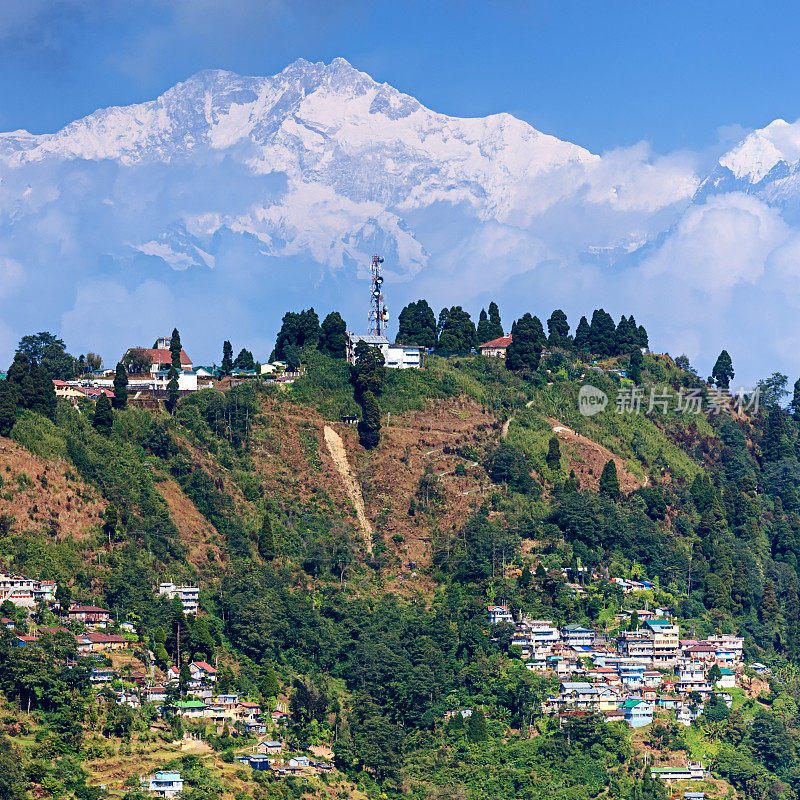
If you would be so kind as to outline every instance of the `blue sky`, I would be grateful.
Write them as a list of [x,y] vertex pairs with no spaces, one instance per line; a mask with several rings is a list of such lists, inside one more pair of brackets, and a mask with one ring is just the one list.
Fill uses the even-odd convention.
[[314,2],[299,0],[0,0],[4,20],[0,36],[0,129],[49,132],[100,107],[146,100],[198,70],[216,66],[247,74],[273,74],[298,57],[328,61],[340,55],[379,80],[390,82],[440,112],[469,117],[507,110],[541,129],[599,152],[646,139],[661,153],[683,148],[715,150],[740,136],[741,129],[760,127],[778,116],[792,121],[800,116],[800,61],[795,54],[800,8],[787,3],[703,2],[481,2]]

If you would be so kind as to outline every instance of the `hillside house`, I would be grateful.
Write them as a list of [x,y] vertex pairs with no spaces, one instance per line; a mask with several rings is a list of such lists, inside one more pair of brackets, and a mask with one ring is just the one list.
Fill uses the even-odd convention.
[[505,359],[507,349],[513,339],[513,335],[509,334],[479,345],[479,351],[481,355],[488,357],[500,358]]
[[122,636],[106,634],[101,632],[91,632],[77,636],[77,645],[78,653],[82,655],[90,655],[96,653],[106,653],[121,650],[126,648],[128,644]]
[[274,740],[269,740],[267,741],[262,741],[255,745],[253,747],[254,752],[263,755],[275,755],[280,754],[283,748],[282,742]]
[[201,686],[208,684],[214,684],[216,681],[217,673],[216,669],[203,660],[198,662],[192,661],[189,666],[191,678],[191,683]]
[[494,605],[488,607],[487,612],[488,621],[490,625],[498,624],[502,622],[513,622],[513,616],[507,605]]
[[199,587],[193,586],[179,586],[170,582],[159,584],[158,594],[172,600],[177,597],[181,600],[184,614],[188,615],[197,616],[199,607]]
[[679,657],[679,627],[665,619],[652,619],[645,623],[646,628],[651,632],[653,640],[653,664],[670,665]]
[[565,644],[574,648],[590,648],[594,640],[594,630],[575,624],[570,624],[561,629],[561,635]]
[[54,603],[57,586],[56,582],[31,579],[21,575],[12,576],[0,573],[0,603],[8,600],[16,606],[23,608],[34,608],[37,602]]
[[654,704],[645,700],[627,699],[622,705],[625,721],[633,728],[637,728],[650,724],[653,720]]
[[184,787],[184,783],[179,772],[167,771],[159,771],[148,777],[141,780],[141,788],[159,797],[170,798],[178,797],[183,791]]
[[[150,372],[151,376],[163,369],[169,370],[172,365],[172,356],[169,347],[166,348],[157,347],[153,348],[129,348],[123,357],[123,361],[128,354],[133,350],[141,350],[151,359]],[[180,365],[182,370],[193,370],[193,365],[191,360],[183,349],[180,351]],[[165,341],[163,338],[156,343]]]
[[110,610],[90,605],[85,605],[71,604],[68,611],[68,620],[82,623],[86,626],[92,628],[105,628],[112,623]]
[[726,688],[736,688],[736,676],[734,672],[727,668],[720,668],[721,676],[716,682],[716,687],[721,689]]
[[188,719],[198,719],[206,717],[206,704],[200,701],[194,700],[188,700],[184,701],[179,701],[175,703],[178,715]]

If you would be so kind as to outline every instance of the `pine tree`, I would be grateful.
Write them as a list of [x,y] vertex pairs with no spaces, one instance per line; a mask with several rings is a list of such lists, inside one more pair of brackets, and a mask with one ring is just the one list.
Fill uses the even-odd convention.
[[92,423],[94,428],[100,433],[106,435],[110,434],[113,424],[113,413],[111,404],[105,393],[102,393],[96,402],[94,412]]
[[402,309],[398,318],[399,329],[396,339],[397,343],[432,348],[437,347],[437,328],[436,319],[433,311],[425,300],[421,299],[408,305]]
[[361,401],[362,413],[362,417],[358,427],[361,444],[367,449],[371,449],[377,446],[380,440],[380,433],[381,421],[380,408],[374,394],[369,389],[363,393]]
[[774,405],[769,410],[761,445],[762,455],[766,461],[777,461],[781,456],[781,440],[786,434],[786,426],[785,413],[778,405]]
[[176,327],[171,334],[170,344],[171,362],[174,369],[179,371],[182,367],[180,358],[182,347],[179,333]]
[[559,440],[555,435],[550,438],[548,448],[546,459],[547,466],[554,471],[560,469],[561,454]]
[[617,500],[620,495],[620,488],[616,465],[612,458],[605,463],[599,482],[599,492],[613,500]]
[[535,370],[538,366],[543,345],[544,333],[540,322],[536,317],[532,317],[530,313],[526,313],[522,318],[516,321],[512,327],[512,341],[506,351],[505,365],[510,370]]
[[800,378],[794,383],[793,390],[793,396],[789,405],[789,409],[795,419],[796,420],[800,421]]
[[629,378],[638,386],[641,382],[641,371],[643,363],[643,356],[640,349],[635,349],[631,351],[629,368],[627,372],[627,377]]
[[21,402],[21,396],[16,386],[8,380],[0,381],[0,436],[8,436],[16,421],[19,412],[18,407]]
[[569,348],[572,343],[569,337],[569,325],[566,314],[561,309],[555,309],[547,320],[548,338],[548,343],[550,347],[556,347]]
[[233,368],[233,349],[230,341],[226,340],[223,344],[223,355],[221,363],[221,373],[226,376],[230,374]]
[[318,347],[323,352],[333,358],[342,359],[346,358],[347,344],[346,323],[338,312],[331,312],[324,319],[321,326],[321,334]]
[[481,708],[475,708],[469,718],[467,729],[468,737],[471,742],[476,743],[487,740],[487,728],[485,716]]
[[590,352],[602,358],[606,358],[615,354],[616,350],[616,328],[611,316],[601,308],[594,310],[590,326],[589,347]]
[[496,302],[492,301],[488,307],[488,320],[490,324],[489,335],[491,340],[502,337],[504,333],[498,306]]
[[589,323],[586,317],[582,316],[577,327],[573,343],[576,350],[584,352],[588,352],[590,348],[590,343],[591,331]]
[[173,414],[179,398],[179,390],[178,373],[173,365],[169,371],[168,375],[169,379],[167,387],[167,393],[166,408],[170,414]]
[[115,377],[113,382],[114,390],[114,399],[111,403],[115,409],[122,409],[126,407],[128,398],[127,392],[128,380],[127,374],[124,367],[121,362],[116,365]]
[[252,352],[244,348],[243,347],[234,361],[234,367],[244,370],[253,370],[255,366],[254,358]]
[[482,309],[479,315],[479,321],[477,327],[477,336],[479,344],[483,344],[488,342],[495,338],[490,335],[491,327],[486,310]]
[[269,514],[265,514],[262,523],[258,539],[258,547],[259,555],[266,561],[271,561],[276,557],[275,549],[274,536],[270,519]]
[[784,614],[786,621],[787,647],[786,655],[789,660],[796,663],[800,655],[800,603],[797,590],[795,586],[791,585],[787,592],[784,610]]
[[717,388],[728,389],[735,374],[731,358],[726,350],[722,350],[713,367],[709,381],[715,383]]
[[764,590],[759,609],[760,618],[762,622],[775,622],[777,616],[780,610],[775,593],[773,581],[767,580],[764,586]]

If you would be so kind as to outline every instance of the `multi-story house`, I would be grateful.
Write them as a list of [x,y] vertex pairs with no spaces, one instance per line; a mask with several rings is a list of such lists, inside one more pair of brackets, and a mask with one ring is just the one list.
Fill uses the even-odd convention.
[[170,582],[159,584],[159,595],[166,596],[170,601],[177,597],[182,601],[184,614],[188,615],[197,616],[199,605],[199,587],[191,586],[179,586]]
[[652,634],[653,642],[653,660],[654,664],[670,665],[679,657],[679,627],[667,620],[661,619],[654,619],[646,621],[645,626]]

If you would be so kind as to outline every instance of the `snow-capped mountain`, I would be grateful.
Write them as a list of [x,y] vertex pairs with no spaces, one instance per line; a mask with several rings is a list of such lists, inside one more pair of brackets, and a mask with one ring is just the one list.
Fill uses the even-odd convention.
[[100,110],[52,134],[0,133],[0,352],[7,358],[17,338],[32,328],[59,327],[74,350],[95,348],[97,331],[102,329],[109,362],[130,343],[145,343],[177,323],[201,347],[202,360],[214,359],[221,338],[238,337],[248,346],[267,350],[281,313],[292,307],[341,308],[355,329],[364,325],[366,286],[360,278],[374,250],[386,257],[388,297],[396,313],[406,300],[424,296],[437,305],[459,303],[471,308],[491,296],[507,298],[509,318],[528,309],[546,315],[556,304],[585,313],[603,303],[616,312],[647,316],[647,296],[666,271],[663,254],[685,239],[680,225],[718,196],[750,194],[755,202],[789,208],[800,193],[793,183],[800,156],[800,128],[779,121],[751,135],[722,158],[713,174],[704,180],[693,154],[653,155],[645,144],[600,155],[542,132],[505,113],[471,120],[446,116],[337,59],[328,65],[298,60],[273,77],[245,77],[217,70],[199,73],[150,102]]

